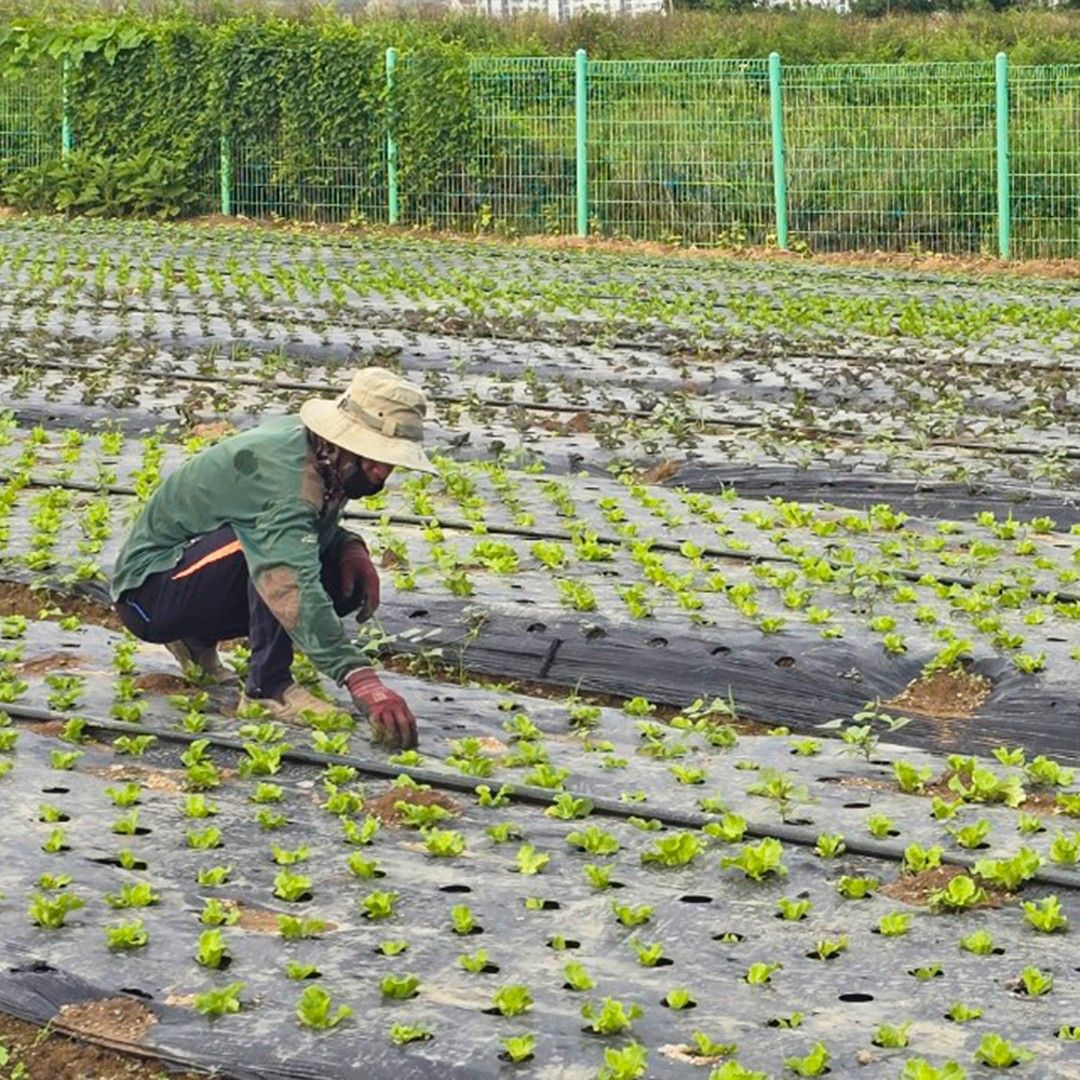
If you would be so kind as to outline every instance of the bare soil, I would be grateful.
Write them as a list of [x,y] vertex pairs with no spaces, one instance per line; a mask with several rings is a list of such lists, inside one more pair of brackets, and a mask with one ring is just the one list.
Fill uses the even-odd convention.
[[191,684],[183,677],[165,673],[154,673],[139,676],[134,681],[134,685],[140,689],[150,693],[163,694],[185,694],[190,692]]
[[15,665],[15,671],[21,675],[46,675],[58,670],[68,669],[80,666],[81,660],[77,654],[69,653],[54,653]]
[[[881,887],[879,893],[906,904],[917,905],[926,905],[932,893],[946,886],[952,878],[970,872],[962,867],[951,865],[946,865],[911,875],[902,875],[892,882]],[[973,906],[970,910],[985,908],[998,908],[1013,898],[1011,894],[1001,889],[988,885],[984,885],[988,900],[983,903]]]
[[141,1002],[131,997],[118,996],[77,1004],[69,1004],[62,1007],[54,1024],[58,1029],[76,1035],[83,1035],[113,1042],[138,1043],[152,1025],[157,1022],[156,1015]]
[[[193,1072],[167,1073],[165,1066],[149,1053],[124,1052],[61,1034],[56,1030],[58,1023],[43,1028],[0,1013],[0,1042],[9,1052],[7,1077],[21,1062],[28,1080],[155,1080],[197,1080],[202,1074]],[[88,1006],[68,1006],[73,1011],[76,1021],[87,1020],[87,1015],[76,1010],[89,1010]],[[87,1031],[86,1039],[97,1039],[97,1033]],[[223,1074],[217,1073],[218,1080],[226,1080]],[[57,1020],[64,1017],[63,1009]]]
[[361,228],[342,225],[233,217],[213,214],[191,219],[186,223],[208,228],[279,231],[297,234],[317,234],[360,237],[367,236],[420,236],[435,242],[447,241],[486,247],[511,247],[563,251],[578,251],[615,255],[660,257],[675,260],[716,262],[725,260],[791,262],[811,262],[821,265],[895,270],[942,275],[969,274],[1048,278],[1080,278],[1080,260],[1061,259],[1003,260],[988,256],[963,256],[929,252],[905,252],[859,251],[805,255],[780,251],[772,247],[702,247],[675,245],[652,241],[562,236],[532,236],[509,240],[495,236],[460,234],[447,231],[369,225]]
[[976,673],[960,670],[936,671],[931,675],[914,680],[898,695],[884,703],[887,707],[939,719],[971,719],[990,695],[992,688],[990,681]]
[[124,628],[116,614],[112,609],[90,599],[41,590],[33,590],[25,584],[9,582],[0,582],[0,608],[6,615],[19,614],[28,619],[37,620],[42,609],[54,605],[62,610],[65,615],[78,615],[82,621],[122,632]]
[[100,776],[112,782],[138,782],[149,790],[177,793],[184,791],[186,776],[183,770],[155,769],[129,764],[116,764],[107,766],[86,766],[83,771]]
[[391,788],[379,796],[365,803],[365,810],[377,818],[385,825],[396,826],[401,824],[402,814],[394,805],[399,802],[406,802],[413,805],[424,806],[437,805],[454,814],[460,814],[462,809],[461,805],[445,794],[436,790],[416,790],[409,788]]

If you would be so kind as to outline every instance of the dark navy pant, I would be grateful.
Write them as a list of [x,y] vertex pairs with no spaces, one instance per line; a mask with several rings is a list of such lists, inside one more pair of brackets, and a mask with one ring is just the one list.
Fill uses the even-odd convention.
[[[242,550],[231,526],[224,526],[191,542],[174,568],[151,575],[139,588],[125,591],[115,605],[122,622],[138,639],[159,644],[183,639],[197,648],[207,648],[223,640],[247,637],[251,650],[245,692],[252,698],[277,697],[291,683],[292,640],[253,587]],[[339,567],[341,545],[348,537],[341,532],[322,555],[322,584],[340,617],[359,609],[363,600],[362,589],[350,597],[342,596]]]

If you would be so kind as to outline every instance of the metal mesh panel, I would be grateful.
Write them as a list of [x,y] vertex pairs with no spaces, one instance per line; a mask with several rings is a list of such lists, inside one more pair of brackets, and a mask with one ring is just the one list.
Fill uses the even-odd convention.
[[995,99],[993,63],[982,64],[838,65],[787,68],[784,73],[784,101],[791,231],[817,251],[867,249],[904,250],[915,245],[933,251],[976,252],[995,248]]
[[372,131],[371,145],[339,147],[305,143],[301,140],[280,138],[253,143],[230,144],[232,209],[234,213],[255,217],[273,216],[317,222],[385,222],[387,206],[385,140],[381,133]]
[[574,61],[561,58],[482,58],[448,71],[440,58],[407,56],[397,63],[392,108],[399,151],[402,222],[468,231],[508,233],[568,232],[573,230],[575,160]]
[[0,79],[0,174],[38,165],[61,155],[62,92],[59,66],[42,70],[31,77],[7,80]]
[[679,61],[591,62],[589,66],[589,150],[590,214],[602,234],[700,243],[749,242],[762,243],[774,227],[767,61]]
[[1010,131],[1013,251],[1018,257],[1076,257],[1080,243],[1080,66],[1023,66],[1010,71]]

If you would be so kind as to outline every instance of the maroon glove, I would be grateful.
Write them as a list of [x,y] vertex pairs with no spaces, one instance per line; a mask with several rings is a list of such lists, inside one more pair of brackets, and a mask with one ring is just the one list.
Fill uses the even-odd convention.
[[380,585],[379,576],[365,544],[357,538],[347,538],[343,544],[339,563],[340,583],[342,594],[346,599],[351,599],[359,593],[361,598],[356,619],[361,622],[371,617],[378,608],[380,601]]
[[345,676],[344,683],[357,706],[365,711],[371,724],[377,741],[386,743],[393,747],[409,749],[417,746],[418,740],[416,720],[405,699],[382,683],[372,668],[366,667],[352,670]]

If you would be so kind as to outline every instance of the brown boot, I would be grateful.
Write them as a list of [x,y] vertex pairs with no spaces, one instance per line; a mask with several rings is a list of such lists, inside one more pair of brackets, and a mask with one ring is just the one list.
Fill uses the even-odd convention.
[[280,700],[275,698],[251,698],[242,691],[238,708],[253,704],[260,706],[265,710],[268,718],[286,723],[303,724],[310,722],[310,717],[301,714],[309,713],[320,719],[325,716],[342,710],[337,704],[325,701],[317,697],[304,687],[293,682],[283,692]]
[[179,639],[164,645],[180,664],[186,676],[192,668],[196,669],[196,682],[205,685],[222,685],[239,683],[239,676],[222,664],[215,644],[206,645],[191,639]]

